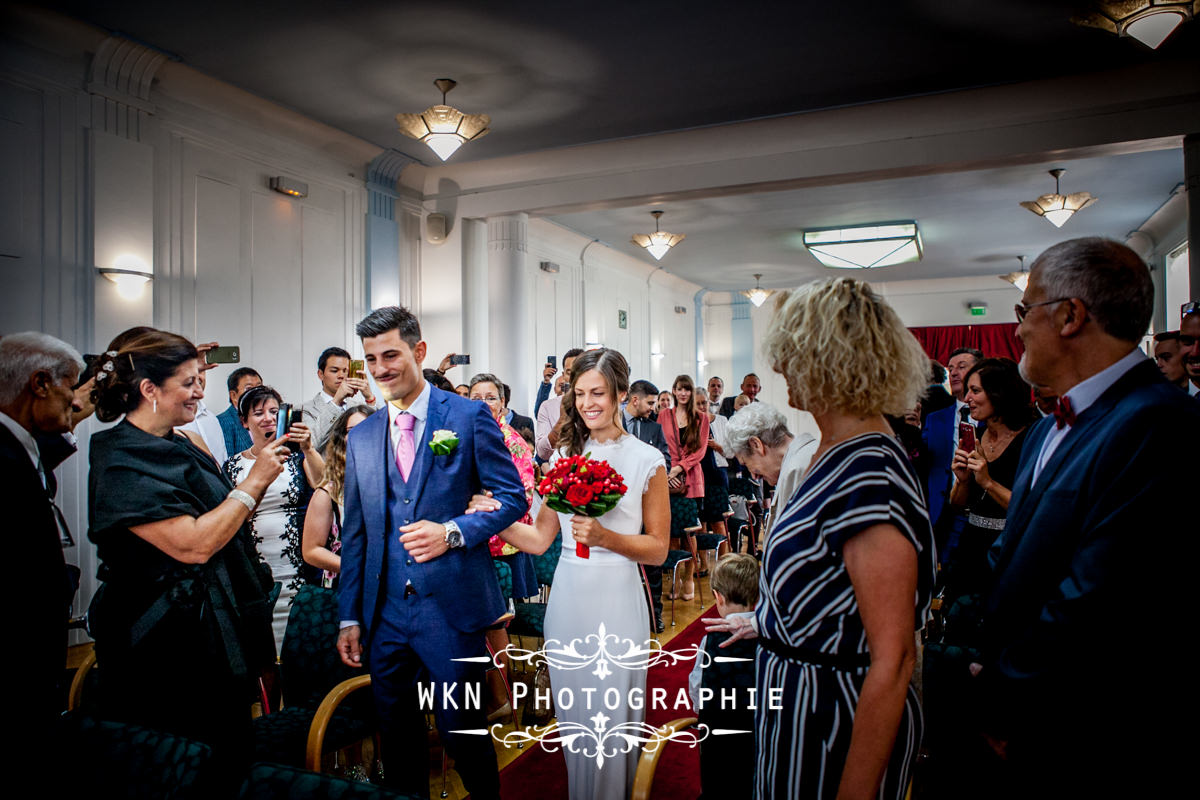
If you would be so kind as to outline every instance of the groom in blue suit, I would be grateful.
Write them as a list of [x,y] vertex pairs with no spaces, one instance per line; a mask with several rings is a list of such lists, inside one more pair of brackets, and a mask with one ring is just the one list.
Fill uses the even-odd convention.
[[[416,318],[404,308],[387,307],[374,310],[355,328],[363,343],[367,366],[389,404],[353,429],[347,441],[341,559],[339,655],[348,666],[368,666],[382,730],[385,773],[389,787],[416,796],[428,796],[428,743],[416,687],[436,686],[433,709],[442,738],[457,763],[458,771],[473,798],[499,798],[499,779],[492,737],[461,732],[487,729],[484,708],[467,708],[465,686],[482,682],[483,665],[463,660],[487,655],[484,631],[507,611],[487,544],[490,537],[519,519],[528,509],[523,487],[498,427],[486,405],[434,388],[424,380],[421,365],[427,351]],[[502,504],[495,514],[464,515],[471,495],[487,490]]]
[[994,549],[995,574],[984,617],[984,663],[978,677],[992,715],[982,721],[1011,781],[1003,793],[1012,797],[1148,797],[1173,795],[1192,780],[1194,737],[1178,727],[1192,724],[1197,684],[1175,643],[1185,648],[1195,621],[1196,455],[1200,450],[1200,406],[1166,381],[1138,347],[1151,319],[1155,293],[1148,268],[1129,247],[1102,239],[1076,239],[1054,246],[1035,260],[1017,317],[1025,351],[1020,364],[1024,378],[1060,397],[1058,409],[1033,427],[1022,450],[1004,530]]

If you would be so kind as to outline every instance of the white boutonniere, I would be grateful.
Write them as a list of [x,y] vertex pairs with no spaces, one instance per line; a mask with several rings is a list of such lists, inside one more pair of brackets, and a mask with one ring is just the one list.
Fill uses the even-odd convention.
[[434,431],[431,436],[431,440],[429,446],[434,455],[448,455],[454,451],[459,443],[458,435],[452,430],[440,429]]

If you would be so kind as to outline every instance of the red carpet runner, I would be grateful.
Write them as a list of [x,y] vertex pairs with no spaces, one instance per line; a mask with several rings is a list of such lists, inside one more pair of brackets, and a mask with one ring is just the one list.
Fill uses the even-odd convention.
[[[536,744],[527,744],[527,751],[501,771],[501,795],[506,800],[516,800],[533,796],[541,798],[567,798],[567,772],[561,752],[546,752]],[[653,800],[695,800],[700,793],[699,772],[699,750],[670,742],[666,748],[657,768],[652,793]],[[676,664],[651,667],[647,676],[647,695],[656,687],[666,687],[669,698],[673,698],[681,687],[686,689],[687,679],[693,665],[693,661],[682,661]],[[672,639],[666,650],[678,650],[698,643],[705,633],[701,618],[715,615],[715,608],[709,607],[701,616]],[[647,723],[658,726],[677,718],[691,716],[692,712],[652,709],[647,710]]]

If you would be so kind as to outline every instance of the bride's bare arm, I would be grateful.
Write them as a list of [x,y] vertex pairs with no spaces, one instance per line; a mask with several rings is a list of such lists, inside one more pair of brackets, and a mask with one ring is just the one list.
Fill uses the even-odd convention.
[[[537,555],[544,553],[552,544],[559,529],[558,514],[543,504],[533,525],[518,522],[497,533],[503,540],[522,551]],[[471,500],[465,513],[469,514],[479,512],[486,513],[496,510],[501,505],[492,497],[490,491],[482,495],[474,495]]]

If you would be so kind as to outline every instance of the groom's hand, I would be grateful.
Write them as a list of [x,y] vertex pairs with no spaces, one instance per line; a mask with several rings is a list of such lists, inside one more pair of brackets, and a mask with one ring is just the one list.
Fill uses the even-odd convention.
[[446,529],[442,524],[424,520],[399,527],[401,534],[400,541],[410,555],[420,564],[438,557],[449,549],[445,541]]
[[339,631],[337,642],[337,649],[343,663],[351,667],[362,667],[362,648],[360,640],[360,625],[349,625]]

